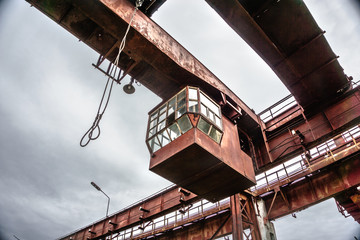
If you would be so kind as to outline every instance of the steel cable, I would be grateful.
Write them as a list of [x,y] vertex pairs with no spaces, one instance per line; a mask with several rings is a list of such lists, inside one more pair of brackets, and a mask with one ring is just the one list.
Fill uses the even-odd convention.
[[[118,65],[121,53],[125,47],[126,39],[127,36],[131,26],[131,24],[137,11],[139,7],[141,7],[143,1],[139,0],[138,0],[134,9],[134,11],[131,18],[123,38],[120,44],[119,49],[117,56],[112,64],[112,66],[107,81],[98,109],[97,114],[92,125],[88,130],[83,136],[80,141],[80,146],[83,147],[87,146],[91,140],[96,140],[100,135],[101,134],[100,125],[99,125],[103,115],[104,114],[107,107],[110,99],[114,81],[111,78],[113,70],[114,72],[113,76],[115,77],[116,75]],[[107,94],[105,105],[103,107],[104,101],[104,99]],[[97,134],[95,136],[94,133],[95,130],[97,130]],[[110,80],[111,82],[110,87],[109,84]],[[85,138],[87,140],[84,142]]]

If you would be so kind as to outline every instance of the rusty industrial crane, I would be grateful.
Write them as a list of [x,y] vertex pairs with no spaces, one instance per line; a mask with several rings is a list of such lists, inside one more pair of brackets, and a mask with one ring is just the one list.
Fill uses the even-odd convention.
[[[318,203],[334,196],[340,210],[351,214],[360,224],[360,127],[360,90],[344,72],[318,25],[302,0],[274,1],[232,0],[221,1],[205,0],[254,50],[271,68],[292,94],[259,114],[255,114],[240,98],[175,40],[149,17],[161,7],[165,0],[85,0],[26,0],[100,54],[98,62],[94,66],[108,75],[111,80],[119,83],[127,74],[159,96],[163,101],[149,112],[146,142],[150,154],[150,170],[174,183],[174,185],[99,221],[60,238],[64,240],[107,239],[213,239],[232,235],[232,239],[275,239],[275,233],[270,221]],[[104,68],[104,60],[108,60],[111,64]],[[125,90],[132,93],[131,83]]]

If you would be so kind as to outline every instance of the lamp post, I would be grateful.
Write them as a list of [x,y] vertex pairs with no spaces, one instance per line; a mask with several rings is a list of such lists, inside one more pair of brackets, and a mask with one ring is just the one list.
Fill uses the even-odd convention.
[[92,182],[91,181],[91,185],[96,189],[104,194],[108,199],[107,209],[106,213],[106,217],[108,217],[108,213],[110,201],[110,197],[104,192],[102,190],[96,183]]

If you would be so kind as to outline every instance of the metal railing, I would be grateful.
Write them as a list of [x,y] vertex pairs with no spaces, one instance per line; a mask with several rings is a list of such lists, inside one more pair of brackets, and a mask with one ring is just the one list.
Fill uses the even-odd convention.
[[92,227],[93,225],[97,223],[113,216],[122,212],[126,211],[131,208],[144,202],[145,202],[150,199],[157,196],[158,195],[162,194],[167,191],[177,186],[175,185],[177,184],[173,184],[171,185],[166,187],[149,196],[146,197],[134,203],[133,203],[122,209],[113,213],[106,217],[104,217],[84,227],[78,228],[80,229],[75,230],[68,234],[61,237],[57,238],[57,240],[62,239],[66,237],[70,236],[78,232],[83,229],[88,229]]
[[175,229],[180,228],[184,225],[190,225],[194,221],[200,218],[207,217],[220,213],[227,210],[230,206],[230,202],[229,197],[220,201],[213,203],[203,199],[197,202],[192,205],[187,207],[186,206],[182,209],[182,212],[178,210],[167,214],[152,220],[148,220],[143,222],[143,223],[124,230],[120,232],[108,237],[107,239],[121,240],[130,239],[139,239],[144,237],[158,234],[169,229]]
[[[291,159],[276,167],[260,174],[256,176],[257,185],[251,188],[250,191],[257,191],[261,189],[268,189],[285,179],[293,177],[307,170],[315,163],[321,160],[344,150],[345,149],[358,143],[360,139],[360,129],[358,125],[348,130],[325,142],[310,150],[310,160],[303,154]],[[108,239],[122,240],[129,239],[139,239],[148,236],[155,236],[169,229],[178,229],[185,225],[189,225],[197,219],[221,213],[223,211],[228,211],[230,204],[229,198],[227,198],[215,203],[212,203],[203,199],[189,206],[184,206],[181,210],[184,212],[177,210],[154,219],[145,220],[140,224],[134,226],[112,235],[107,238]],[[338,147],[335,142],[344,142]]]
[[291,95],[289,95],[271,106],[259,113],[258,115],[263,122],[267,122],[274,118],[274,117],[278,116],[282,113],[294,106],[298,104],[297,103],[293,95],[289,94]]
[[[268,191],[281,181],[295,177],[299,174],[306,171],[315,163],[355,145],[359,146],[360,138],[360,127],[358,125],[315,147],[309,151],[311,159],[306,157],[304,153],[256,176],[257,185],[248,190],[255,192],[264,189]],[[192,224],[195,220],[217,214],[229,210],[230,206],[229,197],[218,202],[214,203],[209,202],[204,199],[187,206],[184,206],[180,209],[183,213],[178,210],[169,213],[154,219],[146,219],[141,223],[106,237],[106,239],[124,240],[127,239],[139,239],[148,236],[159,234],[169,229],[176,229],[188,224]],[[168,187],[125,208],[111,215],[112,216],[126,210],[150,199],[166,191],[175,187],[175,184]],[[342,143],[337,146],[336,143]],[[88,228],[92,226],[90,224]]]
[[[275,167],[256,176],[257,185],[251,188],[250,187],[250,191],[256,191],[265,188],[270,188],[275,185],[279,182],[294,176],[309,169],[311,165],[325,158],[327,158],[341,151],[358,143],[360,136],[360,126],[356,126],[319,145],[311,149],[308,156],[304,153],[281,164]],[[337,146],[335,142],[343,142],[343,144]]]

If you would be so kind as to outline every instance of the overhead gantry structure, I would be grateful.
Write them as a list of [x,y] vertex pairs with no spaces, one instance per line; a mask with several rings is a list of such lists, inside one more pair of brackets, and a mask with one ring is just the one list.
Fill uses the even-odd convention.
[[[342,213],[349,213],[359,222],[359,210],[360,160],[359,155],[360,91],[345,74],[320,29],[303,2],[298,0],[254,1],[247,0],[207,1],[242,38],[255,50],[274,71],[292,94],[259,114],[255,114],[241,99],[175,40],[149,17],[166,1],[146,0],[132,19],[135,1],[123,0],[69,0],[65,1],[45,0],[26,0],[47,15],[101,55],[95,67],[109,75],[103,60],[108,59],[110,63],[109,70],[117,55],[120,42],[130,21],[131,28],[117,66],[122,70],[121,75],[112,78],[119,83],[128,74],[164,100],[150,112],[146,142],[151,154],[150,169],[182,187],[174,186],[93,224],[61,238],[66,239],[141,239],[153,237],[171,239],[213,239],[230,233],[236,239],[272,239],[273,231],[263,231],[271,228],[269,221],[305,208],[334,196]],[[206,167],[194,162],[200,154],[201,160],[212,159]],[[244,236],[243,229],[251,229]],[[181,174],[176,173],[174,169],[181,169]],[[181,164],[188,159],[193,160],[185,164]],[[232,194],[230,199],[220,200]],[[185,175],[189,170],[193,170],[192,174]]]
[[324,36],[325,31],[319,28],[303,1],[265,0],[266,1],[254,0],[230,0],[226,1],[206,0],[215,10],[262,58],[273,70],[299,103],[305,110],[315,108],[316,105],[322,104],[342,93],[350,87],[350,83],[347,78],[337,60],[338,57],[334,54]]

